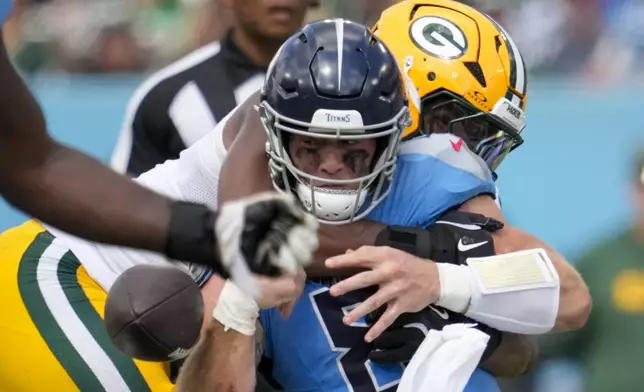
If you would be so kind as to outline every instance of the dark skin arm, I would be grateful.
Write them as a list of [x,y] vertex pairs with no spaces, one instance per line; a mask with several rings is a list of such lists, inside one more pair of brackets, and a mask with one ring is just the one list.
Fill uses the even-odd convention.
[[4,44],[0,41],[0,84],[2,91],[0,99],[0,193],[9,203],[47,223],[75,235],[96,241],[163,252],[166,244],[170,215],[171,201],[136,184],[127,178],[119,175],[83,153],[59,144],[48,135],[45,120],[40,107],[10,62]]

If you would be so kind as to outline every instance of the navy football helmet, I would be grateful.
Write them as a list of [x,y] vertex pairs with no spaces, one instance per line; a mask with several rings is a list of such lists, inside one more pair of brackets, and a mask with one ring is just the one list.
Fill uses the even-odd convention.
[[[259,112],[268,135],[267,150],[273,183],[278,191],[295,193],[304,206],[322,222],[332,224],[348,223],[364,217],[387,196],[391,189],[398,145],[403,131],[410,123],[404,79],[395,58],[385,45],[366,26],[340,19],[333,19],[310,23],[285,42],[270,64],[262,91]],[[376,156],[368,174],[354,179],[330,179],[308,174],[294,166],[288,151],[288,140],[295,134],[316,138],[349,141],[372,139],[377,141]],[[348,184],[356,188],[349,190],[338,186]],[[328,188],[315,186],[316,183],[331,184]]]

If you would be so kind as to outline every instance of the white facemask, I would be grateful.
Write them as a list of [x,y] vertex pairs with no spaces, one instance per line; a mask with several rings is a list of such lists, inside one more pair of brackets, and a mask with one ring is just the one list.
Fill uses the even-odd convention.
[[[312,188],[302,182],[297,185],[297,195],[303,206],[317,218],[324,221],[345,221],[350,219],[355,213],[361,209],[367,197],[367,192],[360,192],[348,190],[317,188]],[[315,209],[313,206],[313,201],[315,201]]]
[[[302,205],[322,223],[339,225],[349,223],[364,218],[388,195],[391,189],[395,167],[397,149],[403,129],[409,124],[409,113],[407,107],[402,108],[398,113],[386,122],[366,126],[362,124],[361,116],[356,110],[345,111],[318,109],[311,124],[292,120],[279,114],[264,101],[260,106],[260,115],[268,136],[267,151],[271,175],[275,189],[282,192],[295,193]],[[296,134],[309,137],[316,137],[327,140],[357,140],[387,138],[386,147],[380,154],[371,171],[357,178],[338,180],[318,177],[304,172],[296,168],[288,155],[279,135],[285,133]],[[316,182],[342,186],[355,185],[355,190],[340,189],[341,187],[320,188],[311,186]],[[349,120],[349,125],[330,123],[323,123],[330,116],[332,121],[342,122],[345,118]]]

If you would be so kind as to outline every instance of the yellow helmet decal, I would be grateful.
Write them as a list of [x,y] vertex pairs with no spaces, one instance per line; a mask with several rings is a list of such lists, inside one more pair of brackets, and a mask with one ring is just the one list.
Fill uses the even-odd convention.
[[453,93],[481,112],[490,113],[504,97],[515,107],[524,110],[527,98],[527,77],[524,63],[516,45],[502,27],[488,16],[464,4],[450,0],[411,0],[398,3],[385,10],[374,28],[375,35],[379,36],[394,54],[407,78],[411,114],[413,122],[402,136],[406,137],[418,131],[422,99],[435,92],[443,90]]

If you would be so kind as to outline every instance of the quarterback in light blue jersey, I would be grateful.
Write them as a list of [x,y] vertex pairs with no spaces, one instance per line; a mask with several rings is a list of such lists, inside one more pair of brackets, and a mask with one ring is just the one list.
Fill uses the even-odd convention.
[[[261,311],[261,319],[266,335],[266,356],[273,360],[273,377],[288,391],[394,391],[404,371],[404,364],[378,364],[367,359],[372,347],[363,340],[369,326],[364,319],[346,326],[342,321],[347,312],[369,297],[370,291],[356,291],[340,297],[330,296],[328,279],[312,279],[307,281],[303,295],[290,318],[284,320],[276,309]],[[448,134],[436,134],[402,143],[398,158],[394,184],[389,195],[369,214],[369,218],[382,223],[410,227],[431,225],[435,219],[447,210],[481,194],[493,194],[495,188],[489,171],[478,157],[465,147],[458,151],[453,150],[451,141],[458,139]],[[499,390],[493,376],[481,370],[476,370],[465,391],[472,392],[495,392]],[[454,166],[448,162],[455,159],[462,167]]]
[[[590,303],[585,284],[561,256],[537,238],[505,223],[495,199],[497,195],[493,172],[508,153],[522,143],[526,90],[524,66],[516,46],[494,21],[475,10],[456,2],[437,0],[432,2],[406,1],[388,8],[376,29],[376,36],[384,38],[395,26],[382,20],[392,11],[405,17],[395,23],[398,41],[415,42],[415,50],[393,51],[402,65],[396,71],[386,47],[360,25],[337,19],[311,24],[284,44],[269,68],[257,109],[268,138],[263,140],[252,126],[256,113],[251,109],[222,128],[239,130],[237,137],[228,152],[220,174],[219,202],[266,189],[262,171],[267,154],[273,188],[292,194],[322,223],[319,235],[322,256],[331,257],[353,249],[335,265],[320,263],[309,269],[304,294],[286,321],[276,309],[261,311],[265,357],[272,359],[272,377],[287,391],[394,391],[410,358],[387,364],[376,362],[374,352],[384,324],[390,325],[398,315],[423,311],[432,303],[448,310],[456,322],[477,322],[480,326],[517,334],[544,334],[559,325],[559,329],[579,328],[585,323]],[[407,226],[417,233],[431,231],[438,217],[457,209],[484,215],[482,227],[494,220],[494,249],[510,252],[524,251],[526,267],[546,271],[530,289],[502,288],[492,295],[478,290],[471,268],[458,260],[465,249],[476,247],[469,236],[452,238],[454,260],[439,261],[414,252],[404,268],[383,259],[388,249],[361,245],[383,245],[380,236],[393,230],[383,225]],[[466,391],[499,391],[493,375],[480,369],[474,372]],[[529,368],[532,352],[528,352],[513,369],[519,374]],[[368,270],[363,272],[330,270],[342,264]],[[439,274],[422,272],[427,281],[414,280],[413,272],[439,269]],[[371,317],[381,303],[387,303],[387,309],[380,319]],[[355,261],[366,252],[375,252],[372,262]],[[429,290],[440,279],[440,294]],[[442,325],[424,324],[425,329],[441,329]],[[456,277],[453,287],[442,277]],[[408,95],[411,125],[405,107]],[[247,178],[245,185],[233,182],[240,178]],[[471,19],[477,23],[481,30],[472,29]],[[452,54],[438,59],[439,51]],[[383,271],[399,269],[388,277]],[[514,282],[515,276],[498,276]],[[399,28],[409,23],[409,31]],[[577,287],[567,292],[563,287]],[[521,303],[526,307],[507,305]]]
[[[292,39],[285,44],[269,69],[259,111],[269,134],[269,154],[273,180],[277,189],[294,189],[304,206],[322,221],[331,224],[347,223],[363,217],[386,224],[413,227],[427,227],[446,211],[480,195],[495,195],[495,187],[491,172],[483,160],[464,145],[461,138],[448,133],[426,135],[398,144],[409,119],[403,81],[393,55],[381,51],[380,44],[369,45],[367,40],[374,40],[363,26],[342,21],[310,25],[298,39]],[[304,294],[290,318],[284,320],[276,309],[261,312],[261,320],[266,336],[266,356],[273,360],[273,376],[286,391],[368,391],[395,390],[404,370],[404,364],[377,364],[367,359],[372,347],[362,340],[368,328],[364,319],[348,326],[342,323],[343,311],[355,307],[369,296],[368,290],[337,297],[330,296],[328,284],[312,278],[306,284]],[[477,369],[468,391],[498,391],[494,377]],[[291,78],[300,78],[290,95],[282,91]],[[300,72],[301,64],[311,64],[310,84]],[[342,50],[352,54],[338,60]],[[294,102],[300,97],[307,97],[302,104]],[[316,53],[315,47],[323,47],[325,51]],[[359,162],[359,158],[368,158],[372,161]],[[337,157],[328,159],[323,154]]]

